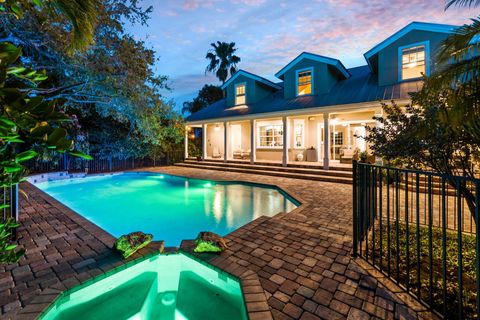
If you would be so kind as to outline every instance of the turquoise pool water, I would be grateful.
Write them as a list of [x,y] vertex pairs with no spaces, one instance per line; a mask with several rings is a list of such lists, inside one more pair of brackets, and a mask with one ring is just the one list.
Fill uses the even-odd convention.
[[298,203],[278,189],[260,185],[240,183],[223,183],[151,173],[121,173],[123,174],[105,175],[36,183],[38,187],[69,207],[116,237],[135,231],[141,231],[153,234],[155,240],[164,240],[166,246],[178,246],[183,239],[194,239],[200,231],[210,231],[224,235],[263,215],[272,216],[281,212],[288,212],[297,207]]
[[63,293],[44,313],[39,319],[46,320],[121,320],[125,319],[146,320],[158,319],[165,320],[247,320],[245,306],[240,285],[238,281],[226,274],[210,268],[205,265],[182,254],[172,255],[158,255],[138,263],[123,270],[111,273],[104,277],[96,278]]

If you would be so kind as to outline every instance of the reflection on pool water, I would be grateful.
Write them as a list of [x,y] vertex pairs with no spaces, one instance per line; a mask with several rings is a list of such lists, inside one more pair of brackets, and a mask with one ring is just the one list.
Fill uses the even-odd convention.
[[211,231],[224,235],[263,215],[272,216],[281,212],[289,212],[297,207],[298,203],[277,188],[259,185],[233,182],[223,183],[151,173],[121,173],[121,174],[93,176],[89,177],[37,183],[38,187],[83,216],[101,227],[116,237],[135,231],[141,231],[153,234],[155,240],[165,240],[166,246],[179,246],[181,239],[194,239],[199,231]]
[[172,320],[221,320],[225,319],[234,320],[247,320],[245,306],[239,281],[226,274],[210,268],[205,265],[182,254],[172,254],[170,255],[158,255],[135,264],[123,270],[112,273],[103,278],[97,278],[76,287],[62,294],[44,313],[39,319],[46,320],[101,320],[105,319],[120,320],[124,319],[147,320],[153,319]]

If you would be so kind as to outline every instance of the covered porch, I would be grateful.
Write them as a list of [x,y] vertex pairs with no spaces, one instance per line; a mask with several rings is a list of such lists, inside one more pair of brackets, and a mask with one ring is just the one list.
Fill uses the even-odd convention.
[[188,139],[197,137],[191,134],[193,128],[201,128],[202,159],[229,162],[242,162],[254,164],[273,164],[286,166],[290,165],[310,167],[321,167],[325,169],[332,167],[349,167],[354,159],[358,158],[361,152],[369,152],[369,146],[362,137],[366,134],[366,126],[376,126],[374,116],[380,114],[381,109],[376,106],[371,108],[341,112],[328,112],[297,115],[271,117],[202,123],[191,123],[187,128],[185,138],[185,157],[189,158]]

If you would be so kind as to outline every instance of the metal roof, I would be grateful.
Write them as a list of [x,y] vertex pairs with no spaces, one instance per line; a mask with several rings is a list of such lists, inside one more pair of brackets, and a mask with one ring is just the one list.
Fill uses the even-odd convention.
[[422,81],[414,81],[397,83],[392,85],[378,86],[378,76],[372,73],[368,65],[347,69],[352,77],[337,82],[328,94],[303,96],[290,99],[285,99],[283,89],[277,91],[260,101],[253,104],[249,104],[244,108],[227,108],[225,99],[219,101],[189,116],[186,120],[190,122],[248,115],[307,109],[312,108],[368,102],[375,102],[381,100],[393,100],[406,99],[410,98],[410,93],[418,91],[421,87]]
[[307,52],[303,52],[290,62],[274,75],[278,78],[283,79],[283,75],[291,68],[299,62],[304,59],[308,59],[324,63],[331,65],[337,69],[345,78],[349,78],[350,74],[341,61],[337,59],[324,56],[312,53]]
[[231,82],[239,76],[242,75],[249,78],[262,83],[275,89],[280,89],[281,87],[273,82],[267,79],[254,74],[244,70],[240,69],[232,76],[231,76],[229,80],[224,83],[221,87],[221,89],[225,89]]

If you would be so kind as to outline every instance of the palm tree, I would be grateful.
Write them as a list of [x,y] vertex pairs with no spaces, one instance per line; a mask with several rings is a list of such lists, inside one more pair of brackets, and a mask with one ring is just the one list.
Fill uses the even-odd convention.
[[11,14],[17,18],[21,18],[23,14],[23,9],[28,8],[32,8],[32,4],[38,7],[46,7],[50,14],[63,16],[71,23],[72,29],[72,39],[69,49],[71,53],[75,50],[84,50],[92,43],[95,32],[95,27],[98,20],[98,8],[100,4],[100,0],[27,0],[5,1],[0,1],[0,12]]
[[209,60],[209,64],[206,68],[206,72],[214,72],[217,78],[224,84],[230,73],[230,76],[234,74],[237,70],[237,64],[242,60],[234,54],[236,50],[234,41],[230,43],[217,41],[216,43],[211,43],[212,49],[209,50],[205,58]]
[[73,33],[73,37],[70,49],[73,50],[84,50],[92,43],[95,32],[95,27],[98,20],[98,12],[99,0],[46,0],[45,2],[56,9],[68,19],[72,25]]

